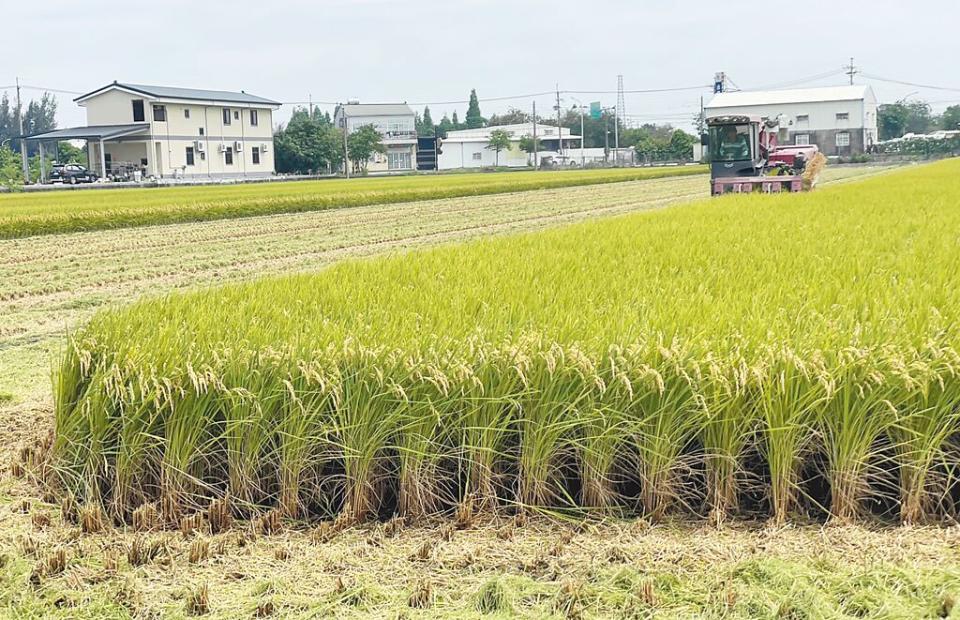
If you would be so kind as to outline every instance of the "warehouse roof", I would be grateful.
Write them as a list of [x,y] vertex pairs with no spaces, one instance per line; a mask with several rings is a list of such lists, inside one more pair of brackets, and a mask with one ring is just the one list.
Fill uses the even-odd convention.
[[76,98],[76,103],[81,103],[95,96],[112,89],[119,89],[158,99],[181,99],[267,105],[272,106],[280,106],[279,102],[246,93],[242,91],[238,92],[228,91],[162,86],[127,83],[120,83],[116,81],[112,83]]
[[872,91],[869,86],[859,85],[763,91],[742,91],[726,92],[715,95],[706,107],[710,109],[760,105],[841,101],[854,101],[872,98]]
[[374,116],[414,115],[413,111],[406,103],[377,103],[371,104],[350,103],[339,106],[349,117]]

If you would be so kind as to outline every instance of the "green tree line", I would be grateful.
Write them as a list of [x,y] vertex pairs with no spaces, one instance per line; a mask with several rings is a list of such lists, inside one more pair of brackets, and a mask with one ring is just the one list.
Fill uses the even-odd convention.
[[939,130],[960,130],[960,105],[949,106],[941,115],[934,114],[928,102],[920,100],[909,101],[903,99],[894,103],[881,105],[878,110],[878,123],[879,139],[883,141],[902,137],[907,133],[924,134]]

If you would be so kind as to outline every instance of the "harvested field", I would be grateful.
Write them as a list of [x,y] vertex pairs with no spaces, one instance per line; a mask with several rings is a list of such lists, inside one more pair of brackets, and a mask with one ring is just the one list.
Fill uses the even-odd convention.
[[939,467],[950,460],[960,392],[956,343],[957,210],[957,162],[951,161],[804,196],[738,197],[387,259],[345,263],[319,274],[275,279],[138,303],[128,309],[99,314],[71,340],[55,384],[57,439],[54,451],[60,482],[75,496],[124,521],[142,503],[159,502],[167,519],[176,519],[222,494],[250,510],[273,506],[287,517],[344,515],[352,521],[395,513],[416,518],[443,510],[549,509],[624,510],[659,519],[672,510],[709,514],[717,521],[742,511],[784,521],[800,509],[847,522],[872,512],[912,522],[954,515],[950,478]]
[[704,166],[605,169],[576,171],[454,174],[252,184],[136,189],[116,189],[0,194],[0,239],[69,232],[119,228],[178,222],[204,221],[282,213],[294,213],[350,207],[536,190],[701,174],[706,171]]

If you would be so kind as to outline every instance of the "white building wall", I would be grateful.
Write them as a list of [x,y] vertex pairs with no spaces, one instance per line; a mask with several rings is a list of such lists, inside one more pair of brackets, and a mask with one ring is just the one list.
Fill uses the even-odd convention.
[[[487,148],[487,142],[473,141],[443,141],[437,167],[441,170],[467,168],[477,168],[492,167],[497,165],[497,157],[495,151]],[[508,167],[525,167],[529,165],[530,156],[519,148],[519,140],[511,142],[511,149],[499,152],[499,166]]]
[[[113,161],[139,161],[140,156],[133,158],[134,151],[147,152],[147,175],[222,178],[271,176],[274,171],[272,108],[245,104],[223,103],[212,104],[200,101],[151,99],[147,97],[116,90],[109,90],[86,101],[87,119],[89,125],[120,125],[133,123],[133,101],[141,98],[144,102],[145,120],[150,126],[150,138],[141,142],[107,143],[105,151],[112,154]],[[157,121],[154,116],[154,105],[164,105],[166,112],[166,121]],[[233,165],[226,164],[226,155],[219,150],[221,145],[229,146],[233,152]],[[187,166],[187,147],[194,148],[194,165]],[[260,149],[259,165],[253,162],[253,148]],[[257,125],[252,124],[250,110],[257,110]],[[230,124],[224,124],[223,111],[229,109]],[[204,154],[200,153],[197,142],[203,142]]]
[[[846,130],[864,127],[864,107],[862,101],[843,101],[841,102],[792,103],[713,108],[706,108],[706,116],[735,115],[754,115],[767,118],[772,118],[782,114],[781,126],[793,131],[812,130]],[[836,118],[839,113],[848,113],[848,121]],[[808,120],[799,117],[806,115]]]
[[[859,132],[862,136],[862,145],[876,144],[878,139],[877,120],[877,101],[868,90],[867,98],[860,100],[769,104],[711,108],[705,108],[706,117],[729,115],[750,115],[771,118],[781,115],[781,128],[788,130],[792,134],[802,134],[806,131],[840,131]],[[838,118],[838,114],[847,114],[847,119]],[[833,145],[820,145],[828,148]]]

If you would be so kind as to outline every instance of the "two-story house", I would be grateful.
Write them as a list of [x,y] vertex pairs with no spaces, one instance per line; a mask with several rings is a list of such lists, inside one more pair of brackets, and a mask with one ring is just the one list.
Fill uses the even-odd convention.
[[267,177],[274,173],[272,112],[281,106],[278,102],[241,92],[218,91],[114,82],[75,99],[77,104],[86,108],[88,126],[54,131],[31,137],[42,142],[76,139],[87,140],[89,166],[101,176],[122,177],[134,169],[146,177],[169,178],[245,178]]
[[337,106],[334,115],[334,121],[337,127],[345,128],[349,135],[362,126],[371,125],[381,134],[383,144],[386,150],[385,154],[375,153],[368,162],[367,169],[373,172],[393,172],[410,171],[416,169],[417,133],[415,123],[415,114],[407,104],[362,104],[358,102],[351,102]]

